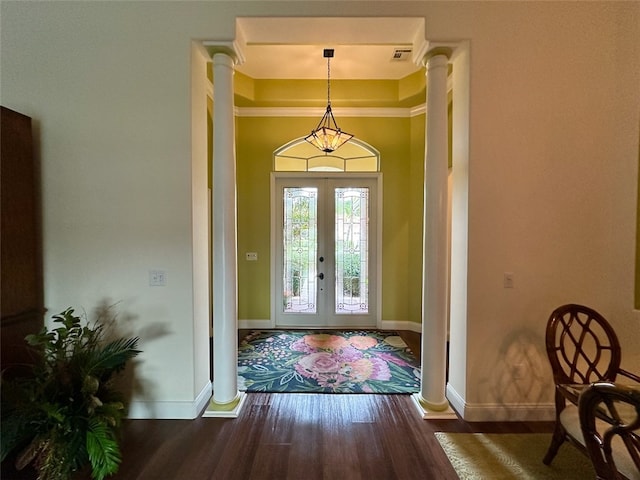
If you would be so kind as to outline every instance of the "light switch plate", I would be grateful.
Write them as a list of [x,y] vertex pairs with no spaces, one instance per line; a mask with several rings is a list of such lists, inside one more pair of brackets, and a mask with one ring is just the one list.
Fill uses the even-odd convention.
[[167,276],[166,271],[162,270],[149,270],[149,286],[166,286]]

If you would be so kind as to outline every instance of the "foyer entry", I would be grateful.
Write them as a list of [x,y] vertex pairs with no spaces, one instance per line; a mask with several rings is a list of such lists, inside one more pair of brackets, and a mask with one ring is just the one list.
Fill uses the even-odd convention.
[[275,178],[273,194],[275,245],[274,273],[275,297],[275,318],[277,327],[373,327],[377,326],[378,267],[378,175],[361,176],[352,174],[306,173],[298,176],[279,175]]

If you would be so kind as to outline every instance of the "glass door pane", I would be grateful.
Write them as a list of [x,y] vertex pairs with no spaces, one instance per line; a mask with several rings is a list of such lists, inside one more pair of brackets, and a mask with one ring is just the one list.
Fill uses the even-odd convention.
[[317,286],[316,277],[317,239],[318,188],[310,187],[285,187],[283,193],[283,275],[282,279],[283,295],[283,312],[288,313],[304,313],[315,314],[317,310]]
[[369,189],[365,187],[361,188],[349,187],[343,188],[334,188],[335,216],[335,300],[334,311],[336,315],[353,314],[367,314],[369,310],[369,266],[368,262],[369,256]]
[[273,186],[273,242],[273,297],[272,309],[276,327],[308,328],[313,327],[367,328],[377,325],[379,301],[377,238],[380,234],[377,222],[377,178],[326,174],[307,173],[303,178],[287,174],[275,179]]

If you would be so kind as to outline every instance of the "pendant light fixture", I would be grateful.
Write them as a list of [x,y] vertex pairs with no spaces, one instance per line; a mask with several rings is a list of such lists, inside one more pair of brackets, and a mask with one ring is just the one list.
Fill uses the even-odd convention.
[[324,49],[323,57],[327,59],[327,106],[324,115],[315,129],[304,139],[325,153],[330,153],[334,151],[351,139],[353,135],[342,131],[337,125],[331,109],[330,92],[330,60],[334,55],[334,49]]

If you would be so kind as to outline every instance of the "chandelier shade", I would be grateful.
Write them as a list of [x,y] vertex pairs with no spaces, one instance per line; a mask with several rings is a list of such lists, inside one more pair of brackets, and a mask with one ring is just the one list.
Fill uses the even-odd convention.
[[353,135],[342,131],[338,126],[331,109],[330,92],[330,58],[332,58],[334,53],[334,49],[324,49],[323,57],[327,58],[327,105],[325,113],[315,129],[304,139],[320,150],[326,153],[330,153],[334,151],[351,139]]
[[353,135],[342,131],[337,125],[329,103],[324,115],[316,128],[304,139],[325,153],[331,153],[351,139]]

